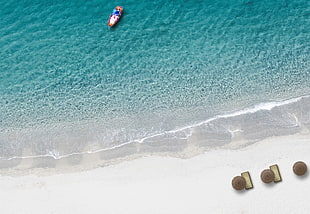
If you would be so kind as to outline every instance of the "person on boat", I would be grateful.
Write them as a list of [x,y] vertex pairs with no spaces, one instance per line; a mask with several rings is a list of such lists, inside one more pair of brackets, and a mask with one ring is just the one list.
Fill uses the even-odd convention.
[[120,11],[115,9],[114,8],[112,14],[114,15],[118,15],[116,16],[120,15]]

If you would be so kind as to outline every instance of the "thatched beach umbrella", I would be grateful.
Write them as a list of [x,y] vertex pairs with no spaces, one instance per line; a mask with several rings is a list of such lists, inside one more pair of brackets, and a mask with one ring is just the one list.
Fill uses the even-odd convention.
[[233,178],[232,183],[233,188],[237,190],[241,190],[245,188],[246,186],[246,182],[245,178],[244,178],[241,176],[237,176]]
[[269,169],[266,169],[262,171],[261,176],[261,180],[265,183],[270,183],[274,181],[275,177],[274,173],[273,171]]
[[304,175],[307,171],[307,166],[304,162],[300,161],[296,162],[293,166],[293,170],[296,175],[300,176]]

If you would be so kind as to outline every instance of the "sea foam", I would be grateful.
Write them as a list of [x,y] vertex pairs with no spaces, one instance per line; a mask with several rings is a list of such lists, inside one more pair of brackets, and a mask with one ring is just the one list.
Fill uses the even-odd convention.
[[25,155],[15,155],[7,156],[3,155],[1,158],[1,167],[7,167],[17,165],[24,159],[38,160],[31,166],[41,167],[45,166],[52,167],[56,167],[56,160],[67,159],[75,164],[79,163],[82,159],[83,155],[99,154],[101,160],[108,160],[125,157],[129,155],[165,153],[177,154],[186,152],[188,147],[194,147],[202,151],[207,151],[211,149],[218,148],[229,145],[235,141],[240,141],[239,147],[244,146],[269,137],[295,134],[301,132],[309,132],[310,128],[310,96],[306,95],[301,97],[280,101],[275,101],[263,103],[241,110],[221,115],[218,115],[198,123],[168,131],[121,143],[114,146],[96,149],[88,147],[75,148],[72,152],[68,152],[69,150],[62,146],[53,148],[50,150],[45,150],[45,153],[27,155],[28,148],[24,148],[20,154],[27,154]]

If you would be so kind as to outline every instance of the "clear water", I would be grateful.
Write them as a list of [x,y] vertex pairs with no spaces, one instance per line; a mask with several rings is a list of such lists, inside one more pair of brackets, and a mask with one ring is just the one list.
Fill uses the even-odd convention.
[[[95,0],[89,1],[32,1],[26,0],[19,1],[7,0],[0,3],[0,159],[5,160],[21,157],[50,156],[58,158],[74,153],[93,152],[100,150],[116,149],[131,142],[143,142],[152,146],[150,150],[165,146],[170,141],[166,138],[187,142],[195,127],[209,136],[217,135],[217,129],[202,128],[201,124],[211,119],[257,106],[260,104],[293,99],[293,103],[297,102],[299,111],[294,113],[303,123],[308,124],[310,106],[308,96],[310,91],[310,2],[306,0],[255,0],[251,1],[235,0],[196,1],[192,0],[174,1],[120,1],[116,2]],[[107,28],[107,20],[112,9],[118,4],[124,7],[124,14],[117,26],[111,29]],[[257,111],[243,111],[254,115],[248,116],[254,125],[265,118]],[[276,118],[288,111],[284,103],[281,112],[268,112],[269,116]],[[215,146],[230,142],[216,140],[205,144]],[[283,127],[283,123],[275,123],[273,135],[277,133],[279,127]],[[226,126],[220,136],[225,137],[229,132]],[[300,99],[294,99],[302,96],[307,96]],[[173,141],[170,145],[179,144]]]

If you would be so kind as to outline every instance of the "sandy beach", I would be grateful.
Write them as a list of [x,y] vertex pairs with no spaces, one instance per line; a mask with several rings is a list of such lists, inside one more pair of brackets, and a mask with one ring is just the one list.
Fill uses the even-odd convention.
[[[83,1],[20,1],[8,0],[1,4],[0,23],[0,209],[2,214],[169,214],[266,213],[310,213],[309,193],[310,185],[309,173],[299,177],[291,170],[296,161],[304,161],[310,169],[310,48],[309,0],[271,1],[216,0],[212,1],[129,1],[117,2],[101,0]],[[237,191],[232,187],[232,178],[248,171],[255,187],[249,190]],[[274,164],[278,165],[282,178],[282,182],[266,184],[261,181],[261,172]],[[116,26],[109,27],[107,23],[116,6],[121,6],[125,11]],[[246,179],[240,178],[241,184]]]
[[[226,149],[221,149],[210,151],[192,158],[186,159],[167,157],[149,156],[105,167],[97,168],[92,170],[43,176],[31,174],[22,176],[0,176],[0,183],[1,189],[0,194],[1,208],[4,213],[75,213],[207,213],[306,213],[310,208],[307,198],[310,185],[308,173],[300,178],[293,174],[292,167],[295,161],[301,160],[310,163],[309,155],[310,147],[310,137],[308,133],[294,135],[269,138],[238,150]],[[254,189],[238,192],[233,189],[231,183],[232,178],[244,171],[249,171],[252,177]],[[260,180],[260,172],[273,164],[278,164],[283,181],[279,183],[265,184]]]

